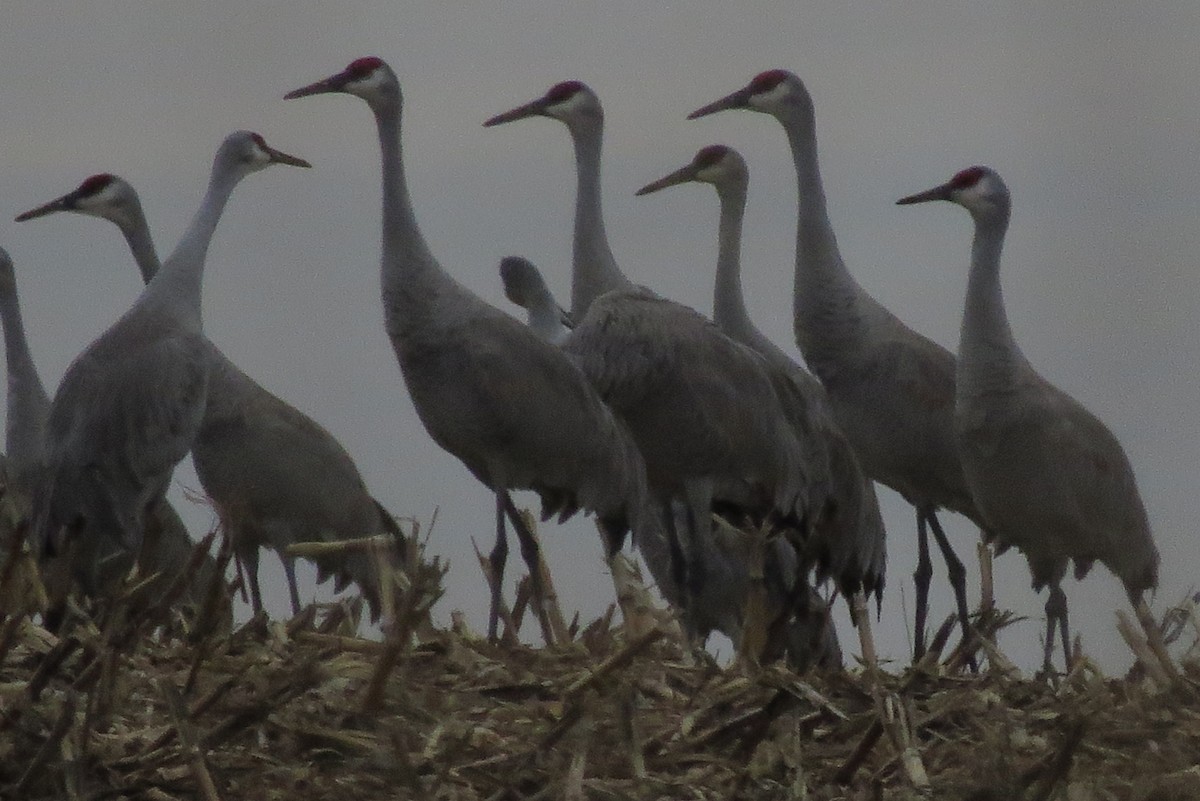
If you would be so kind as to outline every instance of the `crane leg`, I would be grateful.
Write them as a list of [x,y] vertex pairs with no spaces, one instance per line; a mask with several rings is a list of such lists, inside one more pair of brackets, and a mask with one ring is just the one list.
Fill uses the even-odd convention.
[[690,566],[689,567],[680,532],[681,526],[677,514],[677,505],[673,502],[669,502],[665,505],[663,517],[670,560],[671,577],[679,600],[682,626],[689,642],[695,641],[697,633],[693,624],[690,606],[691,600],[688,593]]
[[924,655],[926,644],[925,628],[928,611],[928,596],[932,573],[932,565],[930,557],[925,511],[917,509],[918,541],[918,563],[913,575],[916,594],[916,611],[914,631],[914,664]]
[[258,580],[259,555],[257,547],[239,554],[238,558],[243,567],[245,580],[249,590],[252,609],[255,617],[263,612],[261,592]]
[[[950,582],[954,591],[959,619],[963,634],[964,644],[968,646],[972,638],[966,590],[966,571],[962,562],[954,551],[934,512],[928,514],[929,523],[946,564]],[[972,672],[978,671],[973,654],[967,660]]]
[[492,642],[497,642],[503,576],[508,554],[508,548],[505,524],[505,500],[508,494],[499,490],[496,494],[496,538],[494,546],[489,556],[493,582],[491,589],[491,594],[488,627],[488,639]]
[[504,509],[513,525],[521,553],[528,567],[533,596],[537,599],[539,604],[545,602],[546,598],[545,586],[542,580],[542,571],[539,564],[541,559],[540,546],[535,536],[529,529],[524,518],[513,502],[508,492],[501,492],[503,500]]
[[295,570],[295,559],[282,553],[280,555],[288,586],[293,615],[297,615],[301,612],[301,607]]
[[1060,629],[1064,648],[1064,660],[1066,671],[1070,669],[1070,652],[1067,610],[1067,598],[1057,582],[1050,584],[1049,596],[1045,606],[1047,625],[1044,647],[1044,658],[1043,669],[1046,674],[1050,674],[1052,669],[1052,657],[1055,641],[1055,635]]

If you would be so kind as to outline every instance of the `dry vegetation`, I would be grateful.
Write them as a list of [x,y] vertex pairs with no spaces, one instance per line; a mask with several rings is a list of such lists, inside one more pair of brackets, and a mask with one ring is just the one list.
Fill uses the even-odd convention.
[[[312,608],[292,621],[253,620],[231,632],[179,619],[169,597],[142,599],[135,584],[95,620],[74,612],[58,638],[24,615],[8,614],[0,625],[0,798],[11,799],[427,799],[964,799],[1158,800],[1200,798],[1200,667],[1186,654],[1178,677],[1164,677],[1160,665],[1121,679],[1105,678],[1080,654],[1070,674],[1051,680],[1021,677],[984,641],[984,668],[977,676],[963,670],[965,653],[948,648],[949,620],[922,664],[874,683],[865,671],[799,676],[780,667],[723,669],[682,647],[661,614],[635,616],[631,629],[615,624],[616,614],[569,630],[561,643],[545,648],[489,643],[460,625],[436,631],[428,623],[428,608],[441,594],[442,567],[417,560],[410,545],[410,571],[395,571],[383,642],[356,637],[358,608],[351,603]],[[1173,614],[1193,639],[1200,630],[1190,608]],[[1003,616],[985,613],[977,623],[984,637],[1004,623]],[[520,622],[527,604],[520,595],[508,619]]]

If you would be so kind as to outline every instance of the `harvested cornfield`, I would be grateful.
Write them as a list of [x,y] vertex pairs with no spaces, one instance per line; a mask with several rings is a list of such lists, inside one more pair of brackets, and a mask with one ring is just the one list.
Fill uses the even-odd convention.
[[[1163,677],[1161,667],[1119,679],[1104,677],[1080,654],[1071,673],[1052,680],[1021,677],[985,642],[982,672],[965,672],[965,652],[947,648],[948,620],[922,664],[895,675],[859,671],[799,676],[779,666],[724,668],[682,646],[660,614],[628,631],[613,613],[582,628],[568,627],[568,640],[547,648],[489,642],[459,624],[439,631],[428,626],[427,608],[440,594],[441,567],[423,563],[420,572],[396,582],[383,641],[358,637],[355,603],[316,607],[290,621],[253,620],[229,632],[195,633],[163,616],[161,607],[110,612],[97,623],[79,622],[60,638],[21,616],[7,618],[0,632],[0,797],[27,799],[396,799],[812,799],[1096,799],[1192,799],[1200,797],[1200,666],[1187,659],[1178,677]],[[978,628],[986,637],[1004,618],[984,614]],[[1195,616],[1180,619],[1195,631]]]

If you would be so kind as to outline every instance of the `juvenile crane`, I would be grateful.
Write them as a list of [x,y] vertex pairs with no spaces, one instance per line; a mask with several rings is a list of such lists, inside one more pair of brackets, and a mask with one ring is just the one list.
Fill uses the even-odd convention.
[[1074,562],[1076,579],[1084,577],[1097,559],[1119,578],[1143,621],[1144,592],[1156,586],[1159,557],[1131,466],[1117,439],[1096,417],[1034,370],[1014,339],[1006,313],[999,276],[1001,252],[1010,217],[1011,195],[999,175],[989,168],[976,166],[963,170],[945,184],[898,201],[902,205],[943,199],[966,208],[974,222],[969,278],[961,330],[954,421],[966,478],[987,526],[1003,544],[1015,545],[1027,558],[1035,591],[1049,585],[1044,667],[1049,672],[1057,623],[1070,670],[1067,600],[1061,585],[1069,559]]
[[914,577],[916,588],[915,655],[923,654],[931,573],[927,527],[931,529],[947,565],[964,637],[970,634],[964,570],[935,514],[942,507],[962,514],[983,527],[966,483],[953,432],[955,358],[949,351],[908,327],[860,286],[843,262],[828,215],[818,161],[814,107],[808,90],[797,76],[783,69],[760,73],[745,87],[689,114],[689,120],[727,109],[748,109],[769,114],[779,121],[787,134],[797,172],[799,201],[794,284],[794,319],[796,340],[808,366],[824,385],[839,426],[853,445],[865,474],[899,492],[916,510],[918,529],[918,564]]
[[[3,327],[7,369],[7,408],[6,419],[7,483],[5,490],[21,516],[27,516],[33,494],[45,476],[44,443],[51,402],[40,379],[30,351],[22,317],[13,263],[8,253],[0,248],[0,323]],[[156,590],[164,593],[174,581],[195,545],[174,508],[164,500],[151,509],[153,521],[149,527],[159,535],[153,548],[145,550],[146,563],[142,565],[145,574],[157,573]],[[134,555],[120,548],[103,548],[107,541],[99,540],[93,543],[98,548],[77,555],[98,565],[99,585],[105,587],[130,571]],[[207,555],[187,584],[188,601],[193,604],[201,603],[216,574],[216,562]],[[69,583],[66,572],[48,565],[45,577],[52,583],[61,579]],[[52,587],[52,595],[66,593],[68,586]],[[230,609],[219,610],[228,623]],[[63,599],[55,597],[53,603],[60,603]]]
[[[537,585],[536,543],[512,504],[510,489],[533,489],[542,497],[544,513],[558,513],[563,520],[580,508],[595,512],[604,533],[606,557],[618,552],[631,526],[636,532],[647,507],[645,468],[632,440],[574,363],[515,319],[478,298],[446,272],[431,253],[418,226],[410,200],[401,151],[402,92],[393,70],[378,57],[357,58],[342,72],[287,94],[288,99],[326,93],[347,93],[365,101],[375,116],[380,144],[383,189],[381,279],[386,328],[417,413],[434,442],[461,460],[473,475],[496,494],[496,542],[492,562],[502,574],[506,551],[505,517],[511,517]],[[489,635],[496,637],[500,581],[494,583]]]
[[830,480],[818,486],[822,494],[813,497],[814,533],[807,545],[822,574],[833,576],[848,600],[860,592],[881,600],[885,577],[886,555],[885,532],[873,486],[863,474],[852,448],[835,422],[825,393],[818,381],[765,336],[753,322],[746,307],[741,282],[741,240],[749,177],[745,161],[737,151],[720,144],[701,149],[689,164],[637,191],[639,196],[688,182],[707,183],[715,187],[720,203],[720,212],[713,320],[725,334],[760,354],[766,361],[798,436],[812,440]]
[[[567,126],[575,148],[577,183],[573,239],[572,316],[577,326],[563,346],[580,364],[607,403],[627,422],[646,461],[649,480],[663,509],[682,502],[687,512],[684,537],[677,531],[673,539],[678,584],[686,587],[691,599],[684,612],[697,610],[704,586],[703,552],[711,546],[710,510],[714,502],[746,512],[759,521],[782,518],[806,529],[806,493],[815,476],[806,452],[810,444],[797,441],[759,355],[722,335],[712,323],[693,310],[634,285],[619,268],[610,250],[601,209],[600,171],[603,113],[597,94],[577,80],[555,84],[544,96],[486,120],[486,127],[544,115]],[[695,621],[687,621],[696,635]]]
[[499,269],[506,297],[513,303],[526,310],[528,326],[543,339],[555,345],[561,345],[569,335],[573,326],[569,314],[560,307],[547,286],[541,273],[535,265],[523,257],[510,256],[502,259]]
[[[148,510],[162,501],[174,467],[189,451],[201,424],[209,381],[208,346],[201,329],[201,282],[208,245],[230,195],[242,178],[272,164],[309,165],[304,161],[269,147],[259,134],[240,131],[227,136],[218,151],[202,204],[174,252],[130,309],[71,363],[52,402],[46,433],[45,453],[48,477],[35,497],[32,530],[34,541],[53,551],[76,539],[101,540],[129,551],[137,551],[143,539]],[[86,589],[95,587],[97,565],[77,564],[77,577]]]
[[[258,575],[259,548],[275,548],[284,566],[293,613],[301,611],[294,562],[284,549],[289,543],[340,540],[385,534],[402,537],[393,517],[369,493],[354,462],[336,438],[308,416],[260,386],[209,343],[210,377],[206,409],[192,452],[199,481],[216,506],[245,571],[254,613],[263,611]],[[22,216],[21,220],[62,211],[98,217],[114,223],[122,233],[147,284],[161,267],[140,200],[132,185],[117,176],[102,174],[89,177],[75,190]],[[380,615],[379,579],[367,553],[355,552],[318,558],[319,580],[333,572],[339,591],[352,579],[358,585],[374,620]]]

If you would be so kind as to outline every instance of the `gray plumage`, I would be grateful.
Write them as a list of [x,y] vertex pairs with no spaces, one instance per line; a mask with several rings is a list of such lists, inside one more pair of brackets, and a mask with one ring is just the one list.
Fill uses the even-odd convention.
[[[387,534],[400,536],[393,517],[370,495],[352,458],[331,433],[307,416],[262,387],[232,363],[214,344],[207,347],[210,370],[207,406],[191,452],[200,482],[216,507],[245,571],[254,612],[263,611],[258,577],[259,548],[274,548],[284,564],[294,614],[301,610],[295,575],[294,559],[283,548],[293,542],[331,541]],[[87,179],[74,191],[34,211],[39,215],[59,211],[70,211],[106,219],[120,228],[147,283],[159,271],[159,261],[140,200],[132,186],[118,176],[98,175]],[[340,591],[350,580],[359,585],[374,620],[380,615],[379,581],[369,554],[359,552],[317,558],[320,581],[333,573]]]
[[558,305],[538,268],[527,259],[517,256],[510,256],[502,259],[499,269],[506,297],[513,303],[526,311],[528,326],[543,339],[555,345],[561,345],[569,335],[573,327],[569,314]]
[[639,196],[691,181],[713,185],[721,201],[713,319],[725,334],[759,353],[766,362],[798,439],[808,445],[806,458],[812,466],[810,472],[826,480],[811,482],[809,506],[814,510],[813,534],[806,545],[822,576],[833,576],[847,598],[860,591],[882,598],[886,563],[885,532],[872,482],[864,476],[851,446],[837,425],[821,383],[770,341],[754,324],[746,308],[741,284],[741,234],[750,176],[743,158],[732,148],[716,145],[701,149],[690,164],[638,190]]
[[[45,448],[48,478],[35,497],[32,531],[36,541],[54,549],[70,539],[87,538],[91,547],[100,539],[131,552],[142,543],[148,510],[162,501],[174,467],[190,449],[202,419],[209,379],[207,348],[201,325],[201,281],[208,245],[231,192],[242,178],[273,163],[307,164],[270,148],[257,134],[241,131],[227,137],[217,152],[205,198],[178,246],[129,311],[85,349],[69,367],[51,404]],[[77,576],[85,588],[95,585],[97,565],[79,563]]]
[[[672,556],[665,514],[682,512],[676,504],[670,512],[660,509],[638,533],[637,544],[652,577],[666,601],[684,612],[698,639],[705,639],[714,631],[719,631],[737,643],[745,627],[744,603],[753,588],[750,537],[728,527],[715,527],[711,544],[694,552],[695,571],[706,579],[693,600],[672,569]],[[834,669],[842,665],[840,645],[824,604],[811,588],[798,590],[803,596],[804,619],[790,621],[779,644],[795,669],[802,670],[815,666]],[[502,261],[501,272],[508,298],[518,305],[528,303],[529,327],[545,339],[559,333],[565,338],[572,330],[560,324],[558,331],[552,323],[558,321],[561,308],[546,286],[537,267],[522,257],[507,257]],[[768,545],[764,576],[769,618],[775,619],[795,604],[800,568],[795,549],[782,538],[773,538]],[[541,325],[535,324],[535,308]]]
[[1130,463],[1116,438],[1094,415],[1035,371],[1015,341],[1007,319],[999,276],[1001,251],[1010,216],[1010,193],[998,174],[983,166],[963,170],[942,186],[900,200],[902,204],[944,199],[964,207],[972,215],[975,230],[959,349],[955,426],[967,480],[984,520],[1000,542],[1020,548],[1029,563],[1035,590],[1049,585],[1045,666],[1049,669],[1055,623],[1060,622],[1064,649],[1069,656],[1066,598],[1060,586],[1069,560],[1074,561],[1076,578],[1082,578],[1098,559],[1120,579],[1135,607],[1146,591],[1156,587],[1159,557]]
[[[289,98],[329,92],[345,92],[365,100],[376,118],[381,149],[383,185],[381,283],[386,328],[419,418],[436,443],[455,456],[497,497],[497,548],[503,542],[509,489],[533,489],[542,497],[544,512],[567,517],[577,509],[594,511],[605,534],[606,556],[615,553],[630,528],[639,529],[647,504],[644,468],[635,444],[574,363],[512,317],[486,303],[452,278],[433,257],[417,224],[407,188],[401,149],[402,90],[392,69],[379,58],[359,58],[343,72],[288,94]],[[493,621],[498,600],[493,596]]]
[[487,120],[486,127],[536,116],[550,117],[566,125],[574,142],[577,176],[573,250],[572,315],[577,324],[563,348],[583,369],[606,402],[626,421],[645,459],[649,481],[662,508],[683,503],[687,525],[675,527],[675,583],[685,585],[685,621],[697,637],[704,633],[698,621],[706,582],[705,563],[712,544],[710,513],[714,501],[727,508],[733,506],[760,521],[782,517],[800,528],[805,528],[805,492],[813,478],[806,471],[802,448],[788,424],[761,357],[725,336],[703,315],[633,284],[619,268],[609,246],[601,210],[600,171],[603,112],[597,95],[581,82],[571,81],[555,84],[544,96]]
[[926,524],[931,527],[948,566],[964,637],[969,634],[964,568],[941,529],[935,510],[945,507],[983,525],[962,472],[953,426],[955,358],[949,351],[908,327],[858,285],[842,260],[828,215],[818,162],[813,102],[800,78],[782,69],[761,73],[745,87],[690,114],[691,119],[727,109],[747,109],[768,113],[781,123],[788,137],[798,175],[798,210],[794,298],[795,337],[807,365],[823,383],[839,425],[853,445],[865,474],[899,492],[916,509],[918,525],[917,612],[916,652],[923,652],[924,628],[930,572]]
[[[19,516],[28,515],[32,496],[46,476],[44,457],[45,433],[51,402],[40,379],[29,348],[21,313],[13,263],[7,252],[0,248],[0,321],[3,325],[7,368],[6,440],[8,480],[6,491]],[[159,573],[155,586],[161,592],[169,588],[195,545],[174,508],[164,499],[152,507],[150,528],[156,532],[158,546],[142,564],[143,574]],[[98,570],[98,588],[106,588],[130,571],[134,555],[103,538],[93,541],[94,550],[84,557],[94,565],[103,565]],[[216,574],[216,562],[206,554],[195,574],[188,578],[186,598],[192,604],[200,604]],[[47,578],[56,579],[61,572],[53,568],[47,571]],[[60,594],[67,588],[55,587],[51,594]],[[221,611],[228,617],[229,608]]]

